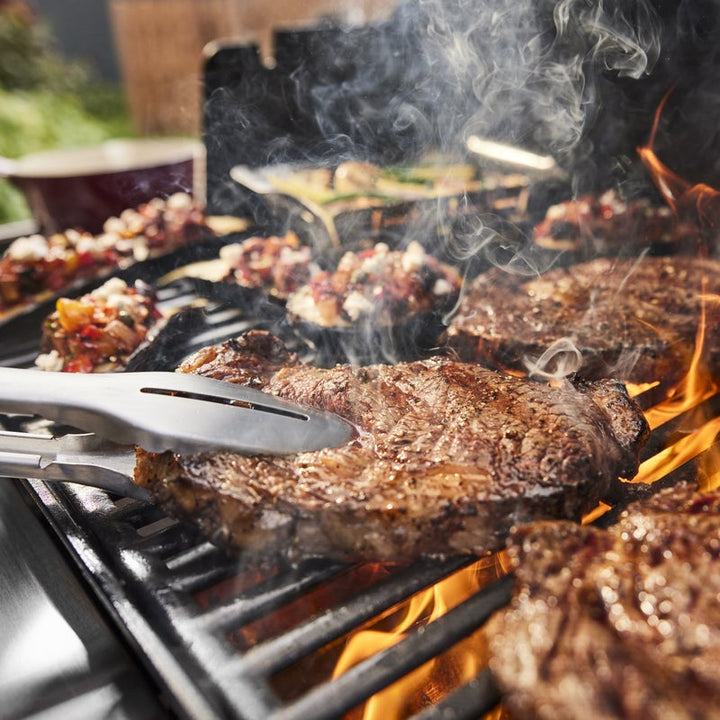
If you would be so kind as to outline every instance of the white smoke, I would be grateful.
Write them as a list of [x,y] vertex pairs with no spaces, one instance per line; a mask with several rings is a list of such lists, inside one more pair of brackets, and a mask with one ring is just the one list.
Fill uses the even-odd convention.
[[[525,0],[415,0],[400,5],[388,37],[392,47],[415,50],[402,86],[413,90],[398,95],[383,111],[397,113],[394,125],[422,151],[436,147],[445,153],[463,153],[467,139],[472,135],[551,155],[571,174],[574,191],[580,192],[589,177],[603,179],[617,171],[622,160],[609,159],[601,171],[594,165],[598,152],[594,129],[603,108],[608,83],[640,81],[653,71],[660,55],[662,26],[650,0],[629,3],[612,0],[588,3],[584,0],[537,1]],[[460,260],[481,257],[490,264],[527,276],[547,271],[550,258],[534,251],[519,233],[498,231],[497,218],[477,216],[473,227],[466,226],[453,238],[449,253]],[[375,77],[387,76],[386,58],[375,60]],[[372,96],[361,82],[355,87]]]
[[559,380],[567,377],[575,373],[581,368],[583,360],[582,353],[570,338],[560,338],[545,350],[539,358],[525,357],[524,363],[530,377],[548,380]]
[[[426,22],[425,37],[421,47],[427,70],[427,87],[448,112],[442,113],[448,133],[457,132],[461,138],[470,132],[563,155],[581,141],[598,108],[597,81],[601,75],[639,79],[652,71],[660,52],[661,27],[655,8],[646,0],[632,2],[565,0],[555,3],[526,0],[418,0],[418,23]],[[471,111],[464,119],[462,109]],[[461,120],[450,118],[454,112]]]

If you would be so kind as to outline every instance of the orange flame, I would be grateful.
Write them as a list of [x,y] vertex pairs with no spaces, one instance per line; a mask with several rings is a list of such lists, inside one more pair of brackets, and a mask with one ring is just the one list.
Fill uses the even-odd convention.
[[[659,104],[647,146],[638,148],[639,155],[666,201],[674,212],[680,226],[697,230],[697,239],[701,240],[702,231],[716,226],[720,220],[720,192],[703,183],[692,185],[665,166],[658,158],[653,149],[660,116],[672,91],[672,87]],[[693,357],[686,376],[677,386],[669,391],[665,401],[645,412],[646,418],[652,430],[698,406],[718,391],[718,387],[702,360],[707,321],[706,306],[712,302],[718,302],[718,298],[706,292],[707,280],[704,276],[701,280],[701,312]],[[633,482],[653,483],[707,450],[713,445],[720,429],[720,419],[715,418],[705,422],[706,418],[696,416],[689,419],[688,425],[691,429],[683,430],[684,436],[642,463]]]
[[[720,430],[720,417],[707,419],[700,404],[717,393],[719,387],[702,361],[706,329],[706,309],[707,295],[703,292],[701,296],[701,312],[694,353],[688,372],[680,383],[669,391],[666,400],[644,412],[650,426],[654,429],[683,414],[696,409],[685,421],[679,431],[682,437],[643,462],[632,482],[652,483],[664,477],[713,446]],[[705,490],[717,486],[720,481],[720,471],[707,475],[702,485]],[[710,467],[717,467],[720,457],[716,457]],[[702,284],[706,285],[706,279],[702,278]]]
[[703,289],[700,295],[701,303],[700,315],[694,351],[687,373],[678,385],[668,391],[665,401],[647,410],[645,416],[651,429],[655,429],[686,411],[691,409],[716,393],[718,388],[709,371],[702,361],[706,330],[706,308],[707,296],[704,290],[706,283],[706,278],[702,277],[701,282]]
[[673,89],[671,88],[661,101],[656,112],[648,144],[637,149],[641,160],[647,169],[664,198],[675,214],[681,227],[692,228],[694,232],[716,227],[720,221],[720,192],[703,183],[693,185],[672,171],[659,160],[653,149],[660,116]]
[[[483,587],[506,573],[504,553],[498,553],[460,570],[428,589],[417,594],[396,609],[401,616],[396,625],[389,630],[379,629],[375,626],[360,630],[350,636],[333,672],[334,679],[355,665],[380,651],[397,643],[413,628],[430,623],[476,593]],[[480,633],[476,633],[442,655],[427,662],[368,700],[357,716],[363,720],[398,720],[416,712],[425,705],[439,701],[449,690],[472,680],[486,664],[485,646]]]

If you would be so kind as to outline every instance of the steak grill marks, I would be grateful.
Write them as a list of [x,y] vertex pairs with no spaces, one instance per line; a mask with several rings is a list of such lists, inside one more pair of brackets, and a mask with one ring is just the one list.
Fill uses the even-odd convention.
[[553,387],[443,358],[358,368],[342,364],[327,370],[298,362],[273,335],[257,331],[196,353],[179,370],[252,386],[285,399],[336,412],[357,427],[356,438],[340,447],[282,457],[211,453],[190,455],[154,454],[139,450],[135,481],[149,488],[160,503],[198,523],[223,543],[239,547],[246,556],[274,554],[295,561],[317,556],[352,561],[408,563],[422,556],[478,555],[501,548],[510,525],[528,520],[562,518],[578,520],[594,506],[616,477],[635,475],[639,450],[648,435],[645,420],[620,383],[601,381],[588,385]]

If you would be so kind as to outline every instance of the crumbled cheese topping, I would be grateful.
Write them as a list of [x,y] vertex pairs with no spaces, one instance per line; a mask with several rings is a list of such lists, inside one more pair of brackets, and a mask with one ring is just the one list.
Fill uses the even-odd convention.
[[219,251],[219,257],[230,265],[233,266],[237,264],[243,257],[243,248],[241,243],[233,243],[221,247]]
[[345,325],[349,324],[336,315],[332,318],[332,322],[326,322],[320,311],[318,304],[314,301],[311,290],[309,286],[306,286],[289,296],[287,304],[287,310],[292,314],[296,315],[306,321],[314,323],[321,326],[327,326],[332,324]]
[[311,252],[309,247],[303,247],[295,249],[290,247],[283,247],[280,252],[279,259],[281,263],[289,265],[296,263],[302,263],[309,262],[311,258]]
[[119,236],[113,233],[106,232],[101,234],[96,237],[96,241],[98,248],[102,250],[107,249],[115,248],[118,242]]
[[558,220],[563,218],[565,214],[565,207],[561,204],[557,204],[549,207],[546,213],[546,218],[550,220]]
[[127,209],[122,212],[119,219],[124,223],[126,232],[128,232],[134,235],[141,233],[145,226],[146,222],[142,214],[141,214],[134,209]]
[[90,293],[92,297],[109,307],[113,307],[126,312],[137,321],[142,321],[147,314],[146,310],[138,299],[138,295],[129,294],[129,287],[126,282],[119,278],[110,278],[110,279]]
[[35,261],[43,259],[46,255],[48,250],[48,240],[43,236],[38,234],[34,234],[29,236],[19,238],[11,243],[6,252],[7,256],[16,261]]
[[614,190],[608,190],[599,197],[600,204],[609,207],[613,213],[618,214],[626,212],[628,208],[627,204],[620,197]]
[[349,293],[343,304],[343,309],[348,316],[353,321],[357,321],[363,315],[372,313],[374,309],[373,303],[359,291],[356,290]]
[[125,229],[125,223],[119,218],[114,216],[107,219],[103,225],[103,231],[107,234],[114,236],[118,235],[123,233]]
[[380,275],[384,266],[387,262],[389,253],[389,248],[387,244],[383,243],[379,243],[374,247],[375,252],[370,256],[363,259],[356,271],[365,274],[376,275]]
[[426,263],[426,252],[422,245],[416,241],[411,241],[408,245],[401,257],[401,265],[403,270],[408,273],[411,273],[420,269]]
[[111,297],[123,294],[128,290],[128,286],[126,282],[120,278],[114,277],[116,278],[111,278],[99,287],[92,291],[91,295],[99,300],[109,301]]
[[102,256],[102,247],[93,236],[88,235],[80,238],[77,243],[76,248],[78,253],[87,253],[96,256]]
[[437,296],[449,295],[453,291],[453,287],[447,279],[443,278],[438,278],[434,284],[432,290],[433,294]]
[[167,207],[177,209],[188,209],[192,207],[193,201],[190,194],[183,192],[178,192],[168,197],[166,203]]
[[35,360],[35,365],[40,369],[44,371],[55,372],[60,372],[63,368],[63,360],[58,351],[54,349],[50,351],[51,352],[39,354]]
[[150,256],[150,248],[145,237],[141,235],[135,237],[135,241],[132,246],[133,258],[137,261],[142,261],[147,260]]

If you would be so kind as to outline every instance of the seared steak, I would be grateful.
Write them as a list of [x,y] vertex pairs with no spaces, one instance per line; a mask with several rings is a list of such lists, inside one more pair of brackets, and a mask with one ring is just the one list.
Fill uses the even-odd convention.
[[562,522],[540,522],[517,528],[510,537],[509,554],[516,571],[515,595],[510,608],[493,617],[487,627],[491,654],[490,666],[513,718],[545,718],[549,719],[582,718],[640,720],[720,717],[720,506],[720,490],[699,494],[687,485],[666,490],[650,500],[631,505],[614,527],[604,530]]
[[399,364],[323,369],[301,364],[274,336],[260,331],[201,351],[183,364],[179,370],[247,384],[287,399],[336,412],[357,426],[357,436],[343,447],[280,457],[229,454],[157,455],[138,450],[136,481],[152,489],[158,502],[199,522],[210,536],[254,554],[283,555],[292,561],[318,555],[349,560],[408,562],[422,555],[481,553],[500,546],[512,524],[536,518],[581,518],[618,475],[629,477],[636,472],[638,451],[648,434],[645,420],[620,384],[611,381],[554,387],[441,358]]
[[[693,353],[701,315],[702,297],[708,298],[706,352],[709,362],[716,362],[720,343],[714,331],[720,320],[720,305],[715,299],[720,293],[720,264],[719,260],[688,257],[646,257],[634,260],[613,260],[602,258],[566,268],[558,268],[538,277],[528,278],[493,269],[474,280],[447,332],[449,342],[462,360],[485,362],[496,367],[525,370],[555,343],[568,340],[566,351],[555,358],[555,362],[571,359],[569,370],[575,369],[582,378],[612,377],[635,382],[670,381],[679,379],[687,370]],[[580,350],[581,358],[573,368],[577,359],[567,348]],[[558,370],[552,359],[545,370],[552,373]]]

